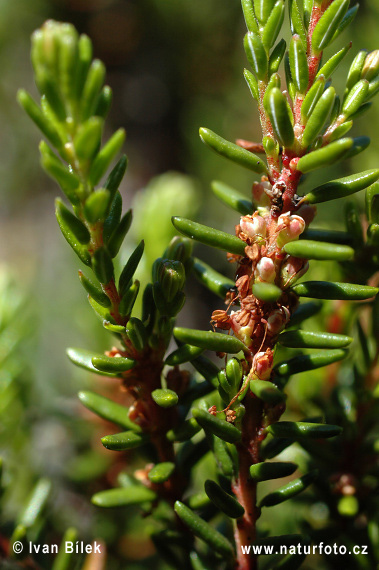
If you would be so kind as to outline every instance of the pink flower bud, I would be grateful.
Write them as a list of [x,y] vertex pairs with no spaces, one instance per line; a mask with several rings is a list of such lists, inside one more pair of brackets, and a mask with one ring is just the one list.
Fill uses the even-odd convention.
[[279,333],[284,327],[288,321],[290,317],[290,313],[286,307],[282,307],[274,311],[273,311],[267,320],[267,330],[270,335],[273,336]]
[[253,200],[258,206],[265,208],[270,208],[270,204],[271,204],[269,196],[266,194],[265,189],[271,188],[271,184],[269,182],[265,182],[257,183],[259,182],[254,182],[252,190],[252,194]]
[[245,216],[241,217],[240,224],[241,229],[248,237],[253,238],[259,237],[263,239],[266,235],[266,223],[263,217],[256,213],[252,216]]
[[266,380],[270,378],[273,364],[273,351],[269,348],[264,352],[259,352],[254,356],[253,361],[253,370],[257,377],[261,380]]
[[255,272],[255,276],[259,281],[273,283],[275,279],[276,275],[275,267],[274,263],[272,259],[267,257],[262,257],[258,263]]
[[277,244],[281,249],[285,244],[298,238],[300,234],[304,231],[305,227],[305,222],[303,218],[297,215],[291,215],[288,211],[287,213],[280,215],[278,219],[278,231]]
[[280,285],[282,288],[287,287],[294,284],[297,280],[305,274],[309,268],[309,264],[307,260],[302,259],[291,256],[289,256],[282,265],[280,275]]
[[312,222],[317,212],[317,210],[316,206],[308,204],[302,204],[298,210],[297,211],[297,215],[303,218],[306,225],[307,227]]

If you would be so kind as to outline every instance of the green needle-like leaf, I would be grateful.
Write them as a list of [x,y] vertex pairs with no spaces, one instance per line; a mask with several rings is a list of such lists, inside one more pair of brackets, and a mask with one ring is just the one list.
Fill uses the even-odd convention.
[[364,300],[375,296],[379,292],[379,288],[348,283],[329,282],[319,281],[310,281],[308,282],[298,283],[292,287],[294,292],[301,297],[307,297],[319,299],[360,300]]
[[349,345],[353,339],[347,336],[334,333],[322,332],[315,332],[299,330],[285,331],[279,335],[278,340],[282,345],[291,348],[343,348]]
[[247,215],[252,214],[254,210],[252,202],[248,200],[245,196],[224,183],[218,181],[214,181],[211,186],[214,194],[225,204],[238,212],[242,215]]
[[100,180],[105,174],[110,164],[121,149],[125,139],[125,133],[124,129],[118,129],[112,136],[103,147],[98,154],[92,164],[90,169],[89,176],[90,183],[94,186],[98,184]]
[[266,50],[263,44],[262,39],[259,33],[249,32],[245,35],[244,42],[244,46],[247,58],[252,68],[258,79],[262,79],[266,76],[267,72],[268,64],[268,60]]
[[263,174],[267,173],[267,167],[264,161],[254,154],[242,148],[237,145],[227,141],[210,130],[205,128],[200,128],[200,139],[211,148],[221,155],[242,166],[257,173]]
[[108,449],[112,450],[121,451],[135,448],[139,447],[143,445],[149,441],[149,434],[137,433],[134,431],[126,431],[117,434],[105,436],[101,439],[102,444]]
[[152,483],[159,484],[163,483],[169,479],[173,473],[175,469],[175,464],[171,462],[164,462],[156,464],[149,472],[148,477]]
[[282,250],[290,255],[301,258],[319,260],[328,260],[343,261],[353,259],[355,254],[354,249],[349,246],[317,241],[305,240],[300,240],[286,243]]
[[226,294],[232,289],[235,285],[234,281],[225,277],[212,268],[208,265],[197,258],[194,258],[194,263],[193,270],[195,275],[200,282],[211,291],[223,299],[225,299]]
[[250,476],[254,481],[258,482],[280,478],[290,476],[296,471],[298,467],[295,463],[287,462],[262,462],[252,465],[250,468]]
[[100,356],[93,356],[91,361],[93,366],[98,370],[102,372],[119,373],[127,371],[134,367],[135,361],[131,359],[122,357],[110,357],[102,355]]
[[261,501],[259,505],[260,507],[267,506],[274,506],[294,497],[307,488],[315,479],[318,474],[317,470],[310,472],[303,476],[285,485],[273,492],[265,496]]
[[289,52],[289,58],[291,74],[293,80],[296,88],[299,93],[305,93],[308,86],[309,77],[308,70],[307,56],[305,47],[302,41],[298,35],[294,35],[291,41]]
[[140,427],[129,419],[128,414],[128,409],[121,405],[116,403],[105,397],[89,391],[80,391],[78,396],[82,404],[87,408],[99,416],[106,420],[114,423],[120,426],[138,432],[142,431]]
[[223,512],[229,517],[234,518],[238,518],[242,517],[245,511],[242,505],[233,497],[228,493],[223,490],[216,482],[209,479],[205,481],[205,491],[207,495],[211,501],[217,508]]
[[103,358],[105,355],[95,353],[84,349],[68,348],[67,350],[67,354],[70,360],[76,365],[89,371],[93,372],[97,374],[108,376],[115,376],[115,373],[105,373],[95,368],[92,363],[92,358],[95,357]]
[[314,108],[309,117],[303,133],[302,143],[305,148],[312,144],[320,132],[323,128],[333,106],[335,98],[335,90],[333,87],[329,87],[321,96],[314,107]]
[[300,158],[297,164],[297,169],[303,173],[307,173],[319,168],[334,164],[346,156],[348,151],[353,145],[353,138],[343,138],[330,143],[326,146],[309,153]]
[[343,349],[336,349],[334,350],[325,350],[316,354],[299,355],[287,361],[282,362],[276,365],[274,369],[277,375],[286,377],[295,374],[315,369],[326,366],[343,359],[347,356],[348,351]]
[[206,331],[184,328],[178,328],[174,328],[174,336],[181,342],[186,343],[206,349],[218,352],[237,353],[241,351],[247,351],[247,347],[243,343],[243,342],[236,338],[222,333],[215,333],[211,331]]
[[176,350],[171,353],[166,357],[165,362],[166,365],[175,366],[188,362],[194,359],[202,353],[204,349],[200,347],[193,346],[188,344],[184,344]]
[[232,424],[215,416],[204,410],[194,408],[192,411],[193,416],[201,427],[205,430],[217,436],[224,441],[231,443],[235,443],[241,439],[241,432]]
[[278,300],[282,294],[282,290],[274,284],[261,282],[263,283],[256,282],[253,286],[252,290],[254,295],[259,299],[263,301],[270,302],[274,302]]
[[300,422],[280,421],[268,426],[267,431],[277,438],[291,438],[296,440],[306,438],[312,438],[317,439],[334,437],[342,433],[342,427],[334,425],[308,422]]
[[183,523],[192,531],[194,535],[198,537],[204,541],[216,551],[225,556],[230,557],[234,557],[234,550],[232,545],[229,540],[211,526],[210,524],[206,522],[180,501],[175,502],[174,510]]
[[105,508],[121,507],[140,504],[146,502],[150,502],[155,500],[157,496],[156,492],[141,485],[135,485],[124,488],[117,488],[99,492],[94,495],[91,500],[94,505]]
[[321,17],[314,30],[312,36],[312,47],[315,52],[319,53],[327,47],[331,42],[349,7],[349,0],[334,0]]
[[172,217],[172,223],[179,232],[188,237],[210,246],[232,253],[244,256],[246,244],[238,238],[229,234],[180,217]]
[[252,379],[250,382],[250,389],[254,395],[260,399],[264,402],[275,406],[276,405],[283,402],[286,398],[286,395],[276,386],[272,382],[256,379]]
[[173,390],[167,389],[156,389],[150,394],[157,405],[163,408],[169,408],[176,405],[178,402],[178,396]]
[[302,200],[309,203],[314,204],[336,199],[351,195],[369,186],[379,178],[379,169],[372,169],[353,175],[331,181],[317,187],[306,195]]
[[291,147],[294,141],[294,133],[289,109],[285,97],[279,88],[275,87],[270,90],[265,100],[265,107],[271,122],[276,136],[281,144],[286,147]]

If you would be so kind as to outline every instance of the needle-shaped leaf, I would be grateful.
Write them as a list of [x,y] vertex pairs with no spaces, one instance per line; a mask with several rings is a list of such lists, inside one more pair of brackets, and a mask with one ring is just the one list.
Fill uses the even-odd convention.
[[127,371],[134,367],[135,361],[131,359],[123,357],[111,357],[102,355],[100,356],[93,356],[91,361],[93,366],[99,371],[103,372],[114,373],[119,373]]
[[296,88],[299,93],[305,93],[308,86],[309,78],[307,56],[306,49],[299,35],[295,34],[292,38],[289,50],[289,58],[291,75]]
[[273,506],[281,503],[292,498],[297,495],[308,487],[315,479],[319,472],[315,470],[310,472],[303,476],[285,485],[273,492],[265,496],[260,502],[259,507],[267,506]]
[[105,508],[123,507],[131,505],[136,505],[141,503],[154,501],[157,496],[156,492],[142,485],[135,485],[124,488],[118,488],[101,491],[92,496],[91,500],[94,505]]
[[67,350],[67,354],[70,360],[76,365],[89,371],[93,372],[97,374],[108,376],[115,376],[115,373],[105,373],[95,368],[92,363],[92,358],[95,357],[103,358],[104,355],[95,353],[84,349],[68,348]]
[[289,11],[290,23],[291,31],[293,35],[298,34],[305,47],[307,43],[306,32],[302,18],[299,6],[298,0],[289,0]]
[[340,426],[327,424],[308,422],[299,422],[281,421],[270,425],[267,429],[267,431],[277,438],[292,438],[296,440],[301,440],[304,438],[320,439],[321,438],[330,438],[341,434],[343,430]]
[[196,347],[188,344],[184,344],[176,350],[171,353],[166,357],[165,362],[166,365],[175,366],[188,362],[189,362],[198,356],[202,353],[204,349],[200,347]]
[[242,350],[247,351],[246,346],[237,338],[220,333],[215,333],[211,331],[206,331],[184,328],[177,328],[174,329],[174,335],[179,341],[210,350],[219,352],[236,353],[240,352]]
[[250,389],[253,394],[264,402],[270,404],[274,406],[282,402],[286,399],[286,395],[276,386],[272,382],[263,380],[255,379],[250,380]]
[[243,515],[245,511],[243,507],[235,498],[225,491],[214,481],[209,479],[205,481],[204,489],[207,495],[211,501],[215,506],[229,517],[234,518],[239,518]]
[[333,87],[329,87],[320,97],[309,117],[303,133],[302,143],[305,148],[312,144],[323,128],[326,121],[332,109],[335,98],[335,90]]
[[314,52],[319,53],[327,47],[331,42],[349,7],[350,0],[334,0],[323,14],[316,25],[312,35],[312,48]]
[[284,12],[285,12],[283,0],[277,0],[274,5],[272,10],[265,25],[261,36],[263,45],[266,49],[270,49],[275,42],[282,26],[284,18]]
[[121,405],[105,397],[90,391],[81,391],[78,395],[79,399],[84,406],[102,418],[127,429],[132,429],[133,431],[140,432],[141,428],[135,423],[130,420],[128,416],[128,409]]
[[200,128],[200,136],[201,140],[216,152],[222,156],[254,172],[263,174],[267,173],[267,167],[264,161],[254,154],[240,147],[239,146],[224,139],[210,130],[205,128]]
[[250,476],[254,481],[258,482],[280,478],[286,477],[292,475],[296,471],[298,467],[295,463],[287,462],[263,462],[254,464],[250,468]]
[[111,306],[111,302],[107,295],[103,291],[100,286],[96,284],[90,280],[84,275],[82,271],[79,271],[79,278],[81,283],[87,292],[97,303],[106,308],[108,308]]
[[153,483],[157,484],[161,484],[168,480],[174,472],[175,468],[175,464],[171,462],[164,462],[156,464],[149,472],[148,475],[149,480]]
[[263,283],[258,282],[254,284],[252,289],[254,296],[263,301],[270,302],[274,302],[278,300],[282,294],[282,290],[274,284],[261,282]]
[[287,361],[282,362],[276,365],[274,369],[276,374],[280,376],[287,376],[323,367],[343,359],[347,356],[348,351],[343,349],[336,349],[332,350],[324,350],[324,351],[312,354],[306,354],[299,355]]
[[235,287],[235,282],[222,275],[205,263],[197,258],[194,258],[194,263],[193,270],[195,275],[200,282],[211,291],[223,299],[225,299],[226,294]]
[[313,281],[309,281],[307,282],[299,283],[293,286],[294,292],[301,297],[308,297],[322,299],[357,300],[365,300],[377,295],[379,289],[375,287],[356,284],[335,282]]
[[234,550],[232,545],[226,537],[216,530],[208,523],[204,521],[201,517],[197,515],[189,508],[180,501],[175,502],[174,510],[183,523],[192,531],[194,535],[203,540],[217,552],[225,556],[230,557],[234,556]]
[[338,67],[350,49],[351,49],[352,43],[351,41],[349,44],[340,50],[335,54],[321,67],[316,76],[317,80],[322,74],[325,78],[329,79],[334,72]]
[[241,440],[241,434],[240,430],[230,423],[211,414],[205,410],[194,408],[192,411],[193,416],[201,427],[205,430],[230,443],[235,443]]
[[179,232],[188,237],[210,246],[232,253],[244,256],[246,244],[238,238],[225,232],[218,230],[209,227],[187,219],[179,217],[172,217],[172,223]]
[[307,240],[299,240],[291,242],[284,245],[283,250],[287,253],[292,256],[308,259],[343,261],[353,259],[355,254],[354,249],[348,246],[324,242]]
[[114,133],[97,155],[92,164],[89,173],[89,179],[91,184],[95,186],[105,174],[109,166],[121,149],[125,139],[125,131],[121,128]]
[[326,146],[309,153],[300,158],[297,164],[297,169],[303,173],[307,173],[320,168],[337,163],[340,160],[345,157],[353,145],[353,138],[343,138],[330,143]]
[[155,389],[151,394],[152,398],[159,407],[165,408],[169,408],[175,406],[178,402],[178,396],[173,390],[167,389]]
[[268,114],[276,136],[281,144],[286,147],[291,147],[294,141],[294,133],[289,109],[285,97],[279,88],[275,87],[270,90],[265,99],[265,107]]
[[342,348],[348,346],[353,340],[351,337],[334,333],[322,332],[316,332],[300,330],[285,331],[279,335],[278,340],[283,346],[291,348]]
[[322,306],[322,302],[307,302],[309,303],[300,304],[296,311],[292,315],[288,324],[288,327],[297,326],[307,319],[315,315],[321,310]]
[[144,241],[142,240],[136,248],[129,258],[122,271],[119,280],[119,287],[120,295],[124,296],[128,288],[143,254],[144,250]]
[[379,169],[372,169],[353,175],[331,181],[317,187],[306,195],[302,200],[309,203],[314,204],[336,199],[351,195],[361,190],[366,188],[376,181],[379,177]]
[[272,74],[277,73],[284,56],[286,48],[286,43],[284,39],[281,39],[275,47],[270,55],[268,67],[268,75],[272,77]]
[[211,187],[214,194],[218,198],[225,204],[238,212],[242,215],[247,215],[252,214],[254,210],[252,202],[247,199],[244,195],[231,187],[219,181],[213,181]]
[[137,433],[134,431],[126,431],[117,434],[104,436],[101,440],[102,443],[107,449],[119,451],[136,448],[143,445],[149,441],[149,435],[142,433]]

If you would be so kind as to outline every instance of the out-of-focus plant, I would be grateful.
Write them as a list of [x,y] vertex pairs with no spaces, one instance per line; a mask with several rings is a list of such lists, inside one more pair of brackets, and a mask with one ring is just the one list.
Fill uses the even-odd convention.
[[[144,251],[141,241],[118,275],[115,259],[131,224],[131,210],[122,216],[122,200],[118,188],[127,166],[123,156],[103,183],[104,176],[122,146],[125,134],[121,128],[102,146],[104,123],[111,101],[111,91],[104,83],[105,68],[99,60],[93,60],[89,38],[78,35],[72,26],[49,21],[33,35],[32,58],[41,107],[23,90],[18,99],[50,144],[41,142],[42,167],[59,183],[73,209],[58,199],[56,213],[61,231],[83,264],[94,272],[96,283],[81,271],[79,275],[91,305],[119,344],[102,355],[71,348],[68,355],[75,364],[95,373],[117,377],[135,401],[129,409],[90,391],[79,393],[84,406],[127,431],[101,438],[105,448],[119,451],[140,448],[149,463],[132,474],[119,476],[120,487],[102,491],[93,496],[93,504],[103,507],[143,505],[154,521],[153,540],[159,555],[173,567],[256,569],[258,556],[249,546],[308,544],[319,535],[303,520],[298,523],[301,534],[267,537],[256,526],[262,511],[296,497],[312,483],[334,515],[332,521],[339,540],[354,538],[354,524],[346,531],[346,516],[363,521],[373,546],[368,554],[376,565],[375,539],[378,523],[367,520],[375,507],[363,501],[375,487],[370,464],[361,488],[354,481],[359,475],[336,461],[334,449],[355,447],[357,467],[365,459],[360,429],[371,439],[375,415],[370,374],[376,361],[375,340],[365,342],[369,332],[357,324],[365,370],[355,366],[353,395],[362,405],[369,401],[371,423],[358,424],[356,416],[342,413],[353,409],[341,385],[335,389],[337,404],[325,415],[329,423],[311,417],[297,422],[280,420],[285,410],[285,387],[291,375],[340,362],[348,356],[351,318],[340,331],[313,332],[301,329],[302,322],[319,311],[320,302],[299,303],[301,298],[353,301],[372,308],[377,319],[376,282],[372,275],[378,270],[377,205],[379,170],[371,170],[322,184],[300,197],[297,190],[304,175],[362,152],[369,144],[367,137],[347,138],[353,119],[371,106],[370,100],[379,88],[379,60],[377,52],[359,52],[351,66],[342,98],[338,97],[329,79],[351,47],[351,43],[322,63],[322,53],[353,19],[358,7],[349,8],[349,0],[291,0],[289,10],[292,37],[287,48],[284,38],[276,42],[284,20],[285,0],[242,0],[247,29],[245,48],[252,71],[244,74],[260,113],[263,141],[230,143],[206,128],[200,130],[201,139],[219,154],[261,175],[260,181],[253,184],[253,201],[219,181],[212,184],[216,196],[242,216],[234,236],[176,216],[173,226],[187,237],[225,251],[238,266],[235,280],[227,279],[191,255],[192,245],[188,239],[174,238],[162,257],[153,262],[152,282],[143,289],[141,319],[131,315],[140,287],[133,278]],[[184,302],[183,285],[193,265],[197,278],[213,292],[226,299],[227,309],[213,312],[213,325],[234,335],[174,327],[174,321]],[[308,228],[316,213],[316,204],[349,196],[366,188],[369,216],[368,240],[364,244],[355,209],[348,205],[348,233]],[[294,462],[268,461],[297,441],[307,450],[313,469],[258,499],[260,483],[290,476],[299,468]],[[361,271],[360,283],[317,281],[296,282],[308,271],[308,260],[341,262],[351,275]],[[301,565],[307,552],[294,550],[285,559],[263,561],[271,567],[296,569]],[[204,492],[195,493],[199,463],[210,448],[210,478],[205,481]],[[222,370],[201,354],[205,350],[214,351],[226,361]],[[298,353],[277,363],[276,351],[295,349]],[[190,361],[203,380],[179,367]],[[283,59],[287,89],[282,90],[279,69]],[[180,347],[166,355],[173,333]],[[317,469],[328,471],[329,481]],[[335,500],[334,490],[345,500]],[[348,421],[359,431],[349,430]]]

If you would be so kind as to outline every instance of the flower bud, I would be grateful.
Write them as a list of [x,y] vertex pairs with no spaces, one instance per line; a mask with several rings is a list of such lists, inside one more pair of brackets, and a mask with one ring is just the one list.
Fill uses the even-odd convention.
[[271,204],[269,196],[266,194],[265,189],[271,188],[271,184],[267,181],[268,182],[264,182],[258,183],[259,182],[254,182],[252,190],[252,194],[253,200],[259,207],[264,208],[270,208],[270,204]]
[[303,203],[297,211],[297,215],[304,219],[306,226],[309,226],[311,222],[312,222],[317,212],[317,208],[312,205]]
[[281,268],[280,277],[280,282],[281,288],[288,287],[294,284],[299,278],[305,274],[309,267],[309,264],[307,260],[294,257],[290,256],[283,264]]
[[258,281],[272,283],[274,282],[276,276],[275,267],[274,263],[272,259],[268,257],[262,257],[256,266],[255,275]]
[[364,64],[361,75],[361,78],[370,81],[378,75],[379,71],[379,50],[374,50],[367,55]]
[[286,307],[282,307],[274,311],[273,311],[267,320],[267,330],[269,334],[273,336],[279,333],[284,327],[288,321],[290,317],[289,311]]
[[271,349],[267,349],[266,352],[259,352],[254,356],[253,363],[253,370],[257,377],[261,380],[266,380],[270,378],[273,364],[273,352]]
[[278,219],[278,227],[279,231],[277,239],[277,244],[279,248],[283,247],[285,244],[298,238],[300,234],[304,231],[306,225],[304,219],[298,215],[291,215],[288,211],[287,213],[280,215]]
[[240,224],[241,229],[248,237],[253,238],[259,237],[263,239],[266,235],[266,223],[263,217],[256,213],[252,216],[250,215],[241,217]]

